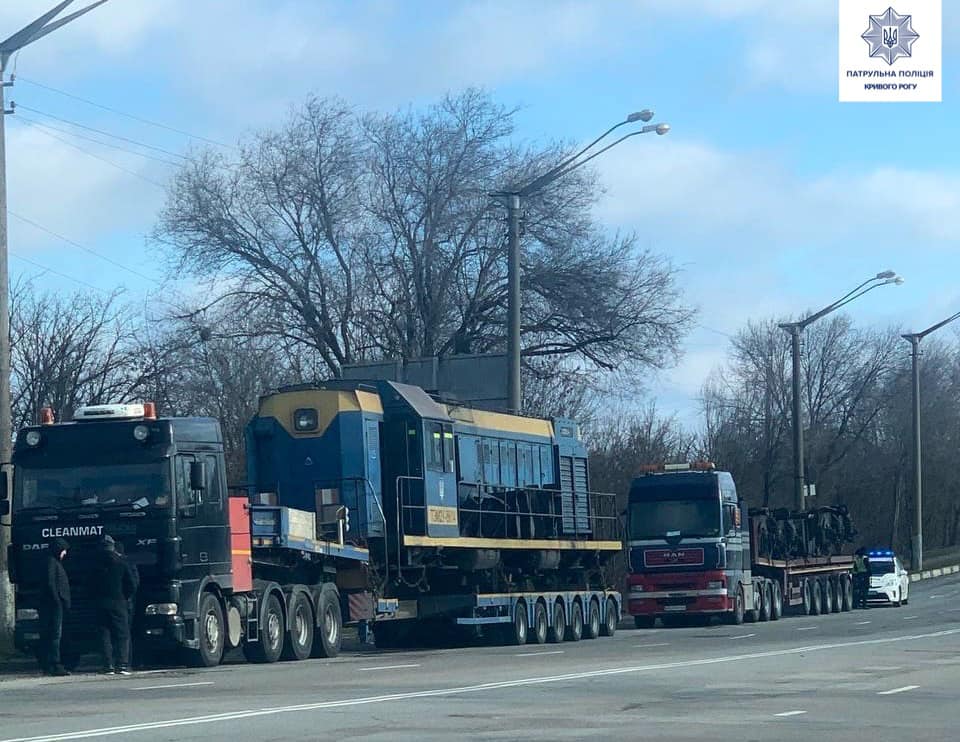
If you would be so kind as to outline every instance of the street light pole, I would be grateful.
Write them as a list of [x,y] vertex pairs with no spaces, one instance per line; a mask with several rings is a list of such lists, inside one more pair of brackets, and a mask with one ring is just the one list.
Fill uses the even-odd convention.
[[[33,42],[105,3],[108,0],[98,0],[84,8],[55,21],[53,19],[74,0],[63,0],[52,9],[0,43],[0,463],[3,467],[0,476],[7,477],[11,456],[13,437],[10,385],[11,381],[8,250],[5,142],[4,116],[13,113],[13,108],[6,110],[4,100],[4,89],[14,83],[5,81],[5,73],[8,62],[12,55]],[[0,524],[0,642],[11,634],[14,620],[12,590],[7,575],[6,555],[9,539],[7,527]]]
[[832,304],[800,321],[783,323],[778,326],[791,334],[792,375],[792,421],[794,472],[794,494],[796,511],[801,512],[805,510],[805,484],[804,443],[802,420],[800,384],[801,369],[800,356],[800,333],[812,323],[876,288],[890,284],[902,285],[903,279],[888,269],[865,281]]
[[652,111],[645,110],[628,115],[623,121],[614,125],[579,151],[519,189],[489,194],[507,207],[508,235],[507,356],[508,365],[507,380],[508,411],[518,415],[522,409],[521,358],[520,221],[522,198],[534,194],[550,183],[580,167],[630,137],[651,132],[663,135],[669,132],[670,126],[664,123],[647,125],[620,138],[586,158],[579,160],[581,156],[619,127],[639,121],[648,121],[654,116]]
[[914,498],[913,570],[922,571],[923,560],[922,527],[922,468],[920,418],[920,356],[919,345],[923,338],[960,317],[959,312],[921,332],[904,334],[901,336],[911,344],[912,408],[913,462]]

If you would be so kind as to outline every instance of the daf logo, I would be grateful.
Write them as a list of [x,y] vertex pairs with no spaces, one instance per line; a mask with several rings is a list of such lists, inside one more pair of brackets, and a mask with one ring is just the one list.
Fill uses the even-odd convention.
[[677,562],[684,557],[684,551],[672,551],[668,553],[667,552],[666,557],[667,561],[673,563]]
[[42,550],[48,548],[48,544],[25,544],[21,547],[23,551],[29,551]]

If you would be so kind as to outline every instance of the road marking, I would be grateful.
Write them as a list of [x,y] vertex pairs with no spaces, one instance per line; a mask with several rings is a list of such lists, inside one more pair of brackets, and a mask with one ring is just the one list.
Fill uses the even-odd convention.
[[382,670],[403,669],[420,667],[420,664],[400,664],[398,665],[382,666],[358,668],[358,671],[377,671]]
[[129,690],[142,691],[162,689],[188,687],[213,685],[213,681],[208,681],[204,682],[197,682],[187,683],[169,684],[132,688]]
[[904,617],[904,620],[912,620],[918,618],[918,616],[916,615],[911,615],[913,616],[908,616]]
[[903,669],[899,666],[866,666],[862,668],[861,667],[861,671],[868,672],[888,672],[897,671]]
[[944,596],[939,594],[929,595],[929,599],[936,599],[944,597]]
[[809,627],[801,627],[797,628],[797,631],[806,631],[815,630],[819,628],[818,626],[813,626]]
[[886,691],[878,692],[877,695],[891,695],[909,691],[914,690],[920,687],[916,685],[909,685],[902,687]]
[[642,644],[632,645],[636,648],[647,648],[656,647],[669,646],[669,642],[664,642],[662,643],[654,643]]
[[574,681],[599,677],[607,677],[656,671],[741,662],[753,660],[835,650],[845,648],[882,645],[938,638],[960,634],[959,628],[921,634],[805,646],[735,655],[587,671],[551,676],[543,676],[465,686],[458,686],[385,695],[360,697],[296,705],[274,707],[140,723],[127,725],[65,732],[29,737],[7,738],[0,742],[49,742],[131,734],[132,733],[291,713],[377,704],[423,698],[456,696],[512,688]]
[[748,634],[738,635],[730,637],[731,641],[732,640],[744,639],[756,636],[756,633],[750,633]]
[[546,651],[527,653],[518,653],[513,656],[520,657],[530,657],[561,654],[565,652],[562,650],[556,650],[552,651]]
[[801,715],[808,713],[804,710],[793,710],[791,711],[783,712],[775,714],[774,716],[779,717],[789,717]]
[[861,622],[857,622],[856,625],[867,625],[871,623],[871,621],[859,621]]

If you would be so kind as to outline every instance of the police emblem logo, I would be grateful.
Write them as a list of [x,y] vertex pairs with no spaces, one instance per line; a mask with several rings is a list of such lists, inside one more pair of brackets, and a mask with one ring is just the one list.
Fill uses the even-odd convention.
[[869,56],[882,58],[891,66],[899,57],[912,57],[912,45],[920,36],[912,29],[912,15],[899,15],[891,6],[881,15],[869,15],[869,27],[861,36],[869,46]]

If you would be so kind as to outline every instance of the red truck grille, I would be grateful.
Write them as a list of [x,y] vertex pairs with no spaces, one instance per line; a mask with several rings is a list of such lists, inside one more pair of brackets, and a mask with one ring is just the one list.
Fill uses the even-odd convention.
[[700,548],[680,548],[676,549],[648,549],[644,551],[644,567],[656,567],[682,565],[691,566],[704,565],[704,550]]

